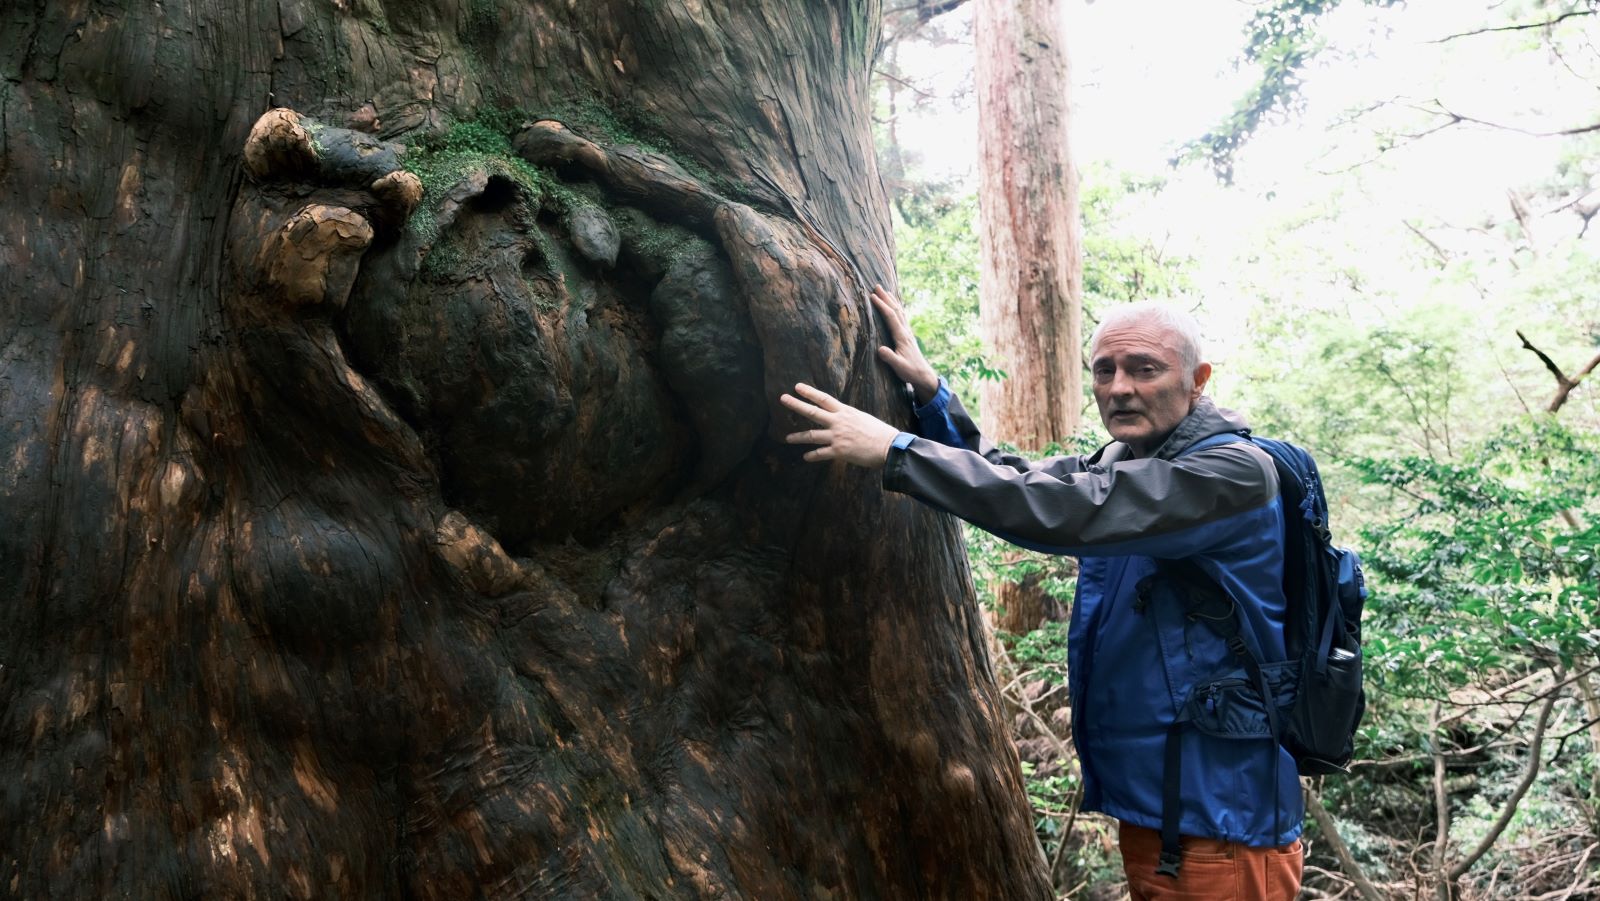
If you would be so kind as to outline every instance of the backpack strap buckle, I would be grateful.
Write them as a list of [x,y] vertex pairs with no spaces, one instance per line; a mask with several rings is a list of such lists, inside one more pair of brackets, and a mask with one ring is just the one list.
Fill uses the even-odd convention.
[[1157,875],[1168,876],[1176,879],[1179,875],[1179,866],[1181,862],[1181,855],[1165,851],[1159,855],[1158,865],[1155,871]]

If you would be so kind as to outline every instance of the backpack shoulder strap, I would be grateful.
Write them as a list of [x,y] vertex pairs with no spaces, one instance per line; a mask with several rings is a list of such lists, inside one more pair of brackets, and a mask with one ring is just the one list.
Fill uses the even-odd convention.
[[1226,444],[1242,442],[1251,442],[1255,440],[1246,432],[1237,432],[1232,431],[1213,434],[1194,442],[1179,452],[1178,456],[1184,456],[1199,451]]

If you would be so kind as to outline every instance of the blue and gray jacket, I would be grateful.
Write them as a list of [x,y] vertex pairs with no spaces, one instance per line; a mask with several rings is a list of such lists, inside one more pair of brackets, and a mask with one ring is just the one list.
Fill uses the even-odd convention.
[[1286,845],[1301,834],[1302,806],[1295,761],[1271,736],[1261,698],[1222,636],[1193,617],[1170,579],[1157,577],[1158,562],[1183,560],[1200,568],[1223,588],[1242,613],[1240,635],[1265,672],[1282,710],[1293,701],[1292,690],[1277,691],[1280,677],[1294,666],[1284,661],[1283,517],[1276,471],[1269,456],[1242,438],[1248,428],[1241,417],[1203,398],[1152,457],[1136,458],[1118,441],[1089,456],[1068,455],[1033,461],[999,451],[986,440],[943,382],[928,405],[915,408],[920,438],[904,432],[896,438],[883,470],[883,486],[932,504],[1019,545],[1082,559],[1069,630],[1068,662],[1073,734],[1084,778],[1083,808],[1156,830],[1162,826],[1164,754],[1168,732],[1180,723],[1182,767],[1180,832],[1256,846]]

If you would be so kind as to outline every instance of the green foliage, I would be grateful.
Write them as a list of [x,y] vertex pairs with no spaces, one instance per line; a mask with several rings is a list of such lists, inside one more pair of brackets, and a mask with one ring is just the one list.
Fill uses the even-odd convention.
[[1011,656],[1015,662],[1037,676],[1057,684],[1065,684],[1067,680],[1067,622],[1047,622],[1027,634],[1011,637]]
[[1115,304],[1178,296],[1194,288],[1191,273],[1195,260],[1167,252],[1151,237],[1128,225],[1132,209],[1155,200],[1166,183],[1161,178],[1137,176],[1098,165],[1087,168],[1080,185],[1079,201],[1083,220],[1083,299],[1086,323],[1098,320],[1097,312]]
[[1257,430],[1302,443],[1324,458],[1337,459],[1398,449],[1434,457],[1449,455],[1458,434],[1463,392],[1471,393],[1459,376],[1462,317],[1447,309],[1418,310],[1394,322],[1361,329],[1340,313],[1267,309],[1259,310],[1253,322],[1263,350],[1239,364],[1249,383],[1242,392]]
[[953,389],[968,402],[976,399],[978,382],[1005,376],[989,362],[979,336],[979,258],[976,196],[968,196],[952,202],[927,201],[907,203],[913,218],[896,217],[900,293],[908,311],[912,327],[930,363],[947,379]]
[[1376,664],[1370,675],[1375,686],[1396,694],[1435,696],[1454,688],[1488,682],[1501,670],[1525,671],[1537,661],[1555,659],[1570,667],[1600,649],[1600,529],[1600,437],[1570,430],[1542,414],[1512,422],[1488,439],[1467,448],[1457,463],[1414,456],[1350,461],[1364,482],[1392,491],[1399,503],[1395,518],[1372,523],[1361,532],[1368,567],[1380,591],[1372,604],[1368,655]]

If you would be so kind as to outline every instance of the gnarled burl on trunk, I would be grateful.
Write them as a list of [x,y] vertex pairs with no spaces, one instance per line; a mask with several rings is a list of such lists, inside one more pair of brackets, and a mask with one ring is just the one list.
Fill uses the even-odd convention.
[[878,489],[868,474],[801,464],[775,396],[800,379],[902,422],[905,402],[871,354],[881,337],[863,289],[892,278],[888,217],[872,158],[865,84],[877,37],[877,3],[595,0],[245,0],[155,5],[23,0],[0,13],[0,808],[0,896],[21,897],[1045,898],[1048,893],[1014,754],[1008,743],[956,530],[949,520]]

